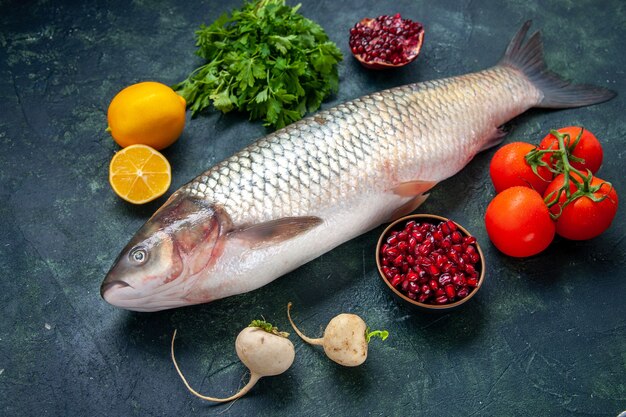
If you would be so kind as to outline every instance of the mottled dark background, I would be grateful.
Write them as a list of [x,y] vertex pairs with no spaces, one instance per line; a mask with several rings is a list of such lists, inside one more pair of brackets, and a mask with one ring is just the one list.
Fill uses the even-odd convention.
[[[121,88],[146,79],[171,84],[181,80],[199,63],[194,54],[193,30],[240,3],[236,1],[0,1],[0,306],[0,414],[10,416],[167,416],[178,415],[271,416],[363,416],[615,416],[626,408],[625,220],[622,207],[610,231],[589,242],[568,242],[558,238],[546,252],[527,260],[510,259],[497,252],[487,238],[482,218],[493,193],[487,168],[494,149],[477,156],[463,172],[440,184],[420,211],[452,217],[476,234],[486,253],[488,279],[477,297],[457,312],[435,316],[408,310],[391,297],[377,275],[373,253],[381,228],[361,236],[255,292],[205,305],[151,314],[137,314],[113,308],[99,298],[99,284],[120,249],[164,199],[136,208],[115,197],[108,184],[106,168],[117,147],[105,131],[107,104]],[[495,63],[518,26],[528,18],[543,31],[549,67],[569,78],[612,88],[621,95],[609,103],[588,108],[562,111],[531,111],[511,122],[510,140],[538,142],[548,129],[578,123],[598,134],[607,156],[599,174],[626,197],[624,174],[626,9],[622,0],[400,1],[304,1],[300,12],[321,23],[347,57],[340,67],[340,92],[324,104],[324,108],[387,87],[479,70]],[[179,329],[178,357],[193,386],[213,396],[227,396],[243,384],[244,369],[234,353],[234,337],[251,319],[263,317],[286,329],[285,305],[290,300],[296,304],[294,313],[304,330],[315,335],[338,312],[360,313],[372,327],[389,329],[391,335],[385,343],[372,342],[367,364],[355,369],[342,368],[326,360],[322,352],[292,337],[298,353],[293,368],[281,376],[261,380],[248,396],[228,406],[201,402],[186,391],[172,368],[168,348],[173,328]],[[173,167],[173,190],[210,166],[267,132],[260,123],[249,123],[244,115],[210,113],[189,121],[181,139],[165,153]],[[365,70],[350,57],[347,44],[349,28],[362,17],[397,12],[425,23],[426,37],[420,59],[402,70],[382,73]]]

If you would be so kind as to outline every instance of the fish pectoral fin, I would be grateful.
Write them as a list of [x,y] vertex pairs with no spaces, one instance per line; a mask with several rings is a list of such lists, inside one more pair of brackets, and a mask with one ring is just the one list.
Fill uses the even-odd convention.
[[438,182],[432,181],[424,181],[416,180],[412,181],[404,182],[395,187],[391,191],[395,194],[404,197],[419,196],[433,188]]
[[266,244],[275,244],[293,238],[314,228],[323,222],[321,218],[314,216],[304,216],[300,217],[286,217],[236,229],[229,233],[229,237],[236,238],[248,242],[251,246],[256,247]]
[[406,203],[401,206],[393,212],[388,222],[392,222],[411,213],[416,209],[422,204],[423,204],[430,194],[421,194],[410,200]]
[[503,125],[502,126],[495,128],[492,133],[484,143],[479,152],[484,151],[501,143],[508,134],[510,130],[510,127]]

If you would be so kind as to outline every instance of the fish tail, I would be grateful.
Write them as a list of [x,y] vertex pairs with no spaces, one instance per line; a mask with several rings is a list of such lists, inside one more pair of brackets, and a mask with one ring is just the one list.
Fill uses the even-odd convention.
[[524,23],[511,41],[498,65],[512,67],[522,72],[542,94],[542,99],[535,107],[548,108],[569,108],[586,106],[607,101],[615,97],[617,93],[605,88],[582,84],[574,84],[548,69],[544,60],[543,47],[540,32],[536,32],[525,42],[525,37],[533,21],[528,20]]

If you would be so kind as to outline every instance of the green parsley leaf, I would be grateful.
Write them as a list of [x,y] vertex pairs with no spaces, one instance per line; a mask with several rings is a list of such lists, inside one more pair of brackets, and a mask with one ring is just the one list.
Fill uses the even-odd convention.
[[220,17],[210,25],[201,25],[196,34],[197,55],[207,62],[195,70],[183,81],[173,86],[186,100],[193,117],[211,106],[225,113],[232,110],[247,111],[252,119],[263,119],[265,125],[280,128],[301,118],[308,112],[316,111],[324,99],[338,90],[338,64],[343,58],[339,49],[328,37],[321,26],[298,13],[299,5],[292,7],[286,5],[284,0],[258,0],[245,3],[242,7]]

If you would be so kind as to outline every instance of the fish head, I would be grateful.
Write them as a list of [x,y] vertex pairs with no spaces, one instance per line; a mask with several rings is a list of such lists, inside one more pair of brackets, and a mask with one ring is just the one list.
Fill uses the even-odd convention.
[[200,272],[206,269],[218,255],[221,233],[224,228],[218,210],[205,201],[188,196],[178,191],[143,225],[120,254],[107,274],[101,286],[101,296],[112,305],[130,310],[141,311],[155,311],[187,305],[210,300],[196,300],[192,302],[186,297],[198,278]]

